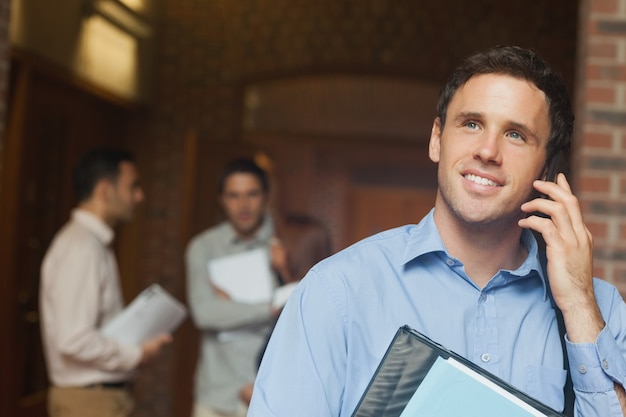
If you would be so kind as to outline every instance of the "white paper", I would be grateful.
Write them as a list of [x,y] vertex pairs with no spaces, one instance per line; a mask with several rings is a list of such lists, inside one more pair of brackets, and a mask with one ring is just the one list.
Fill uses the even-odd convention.
[[233,301],[245,303],[255,303],[268,302],[272,299],[273,286],[273,278],[268,251],[264,247],[220,258],[208,262],[208,270],[211,281],[214,285],[228,294]]
[[157,284],[153,284],[138,295],[122,312],[106,324],[102,329],[102,334],[107,337],[113,338],[121,343],[131,345],[139,345],[148,340],[164,333],[171,333],[180,325],[187,315],[187,311],[184,305]]

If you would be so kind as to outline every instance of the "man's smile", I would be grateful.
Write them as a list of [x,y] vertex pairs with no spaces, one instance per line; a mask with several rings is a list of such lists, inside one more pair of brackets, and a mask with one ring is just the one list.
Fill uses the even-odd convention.
[[503,186],[489,179],[485,178],[472,174],[465,174],[464,178],[479,185],[494,186],[498,187]]

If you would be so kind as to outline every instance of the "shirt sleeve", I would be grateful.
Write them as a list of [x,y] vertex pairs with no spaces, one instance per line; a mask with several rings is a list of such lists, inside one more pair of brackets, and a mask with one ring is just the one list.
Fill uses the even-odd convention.
[[279,319],[263,359],[256,381],[248,417],[280,416],[325,417],[341,415],[341,407],[346,377],[346,366],[347,356],[344,336],[345,328],[345,315],[341,310],[337,288],[329,289],[336,281],[325,280],[313,268],[304,278],[290,298]]
[[268,323],[271,317],[270,303],[240,303],[218,297],[211,285],[207,267],[209,257],[200,240],[194,240],[188,246],[185,257],[186,263],[187,294],[192,317],[196,327],[202,330],[220,331],[234,329],[251,325]]
[[623,416],[620,404],[614,389],[616,383],[624,386],[626,382],[626,306],[616,290],[610,296],[596,290],[599,304],[606,322],[606,326],[599,335],[595,343],[589,343],[575,344],[566,339],[569,363],[576,400],[575,407],[575,416],[596,417]]
[[99,329],[101,317],[99,312],[102,274],[110,271],[112,259],[107,259],[100,248],[95,248],[89,244],[72,245],[71,256],[60,257],[54,267],[55,281],[46,295],[46,301],[55,317],[55,337],[61,354],[83,364],[88,364],[103,371],[129,371],[135,369],[141,358],[141,348],[137,346],[127,346],[101,335]]

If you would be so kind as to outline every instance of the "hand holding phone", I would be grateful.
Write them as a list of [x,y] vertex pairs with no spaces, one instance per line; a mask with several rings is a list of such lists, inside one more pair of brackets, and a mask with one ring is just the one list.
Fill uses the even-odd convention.
[[[548,198],[537,197],[521,206],[522,211],[531,215],[518,221],[520,227],[531,229],[541,234],[546,244],[547,267],[549,284],[556,303],[563,312],[570,341],[574,337],[579,340],[587,340],[596,332],[597,328],[583,330],[579,324],[572,325],[585,313],[601,320],[593,289],[593,237],[584,223],[581,209],[577,198],[573,193],[565,176],[561,173],[556,176],[556,182],[537,180],[533,183],[535,190]],[[543,213],[546,217],[537,215],[532,213]],[[593,320],[593,324],[599,321]]]

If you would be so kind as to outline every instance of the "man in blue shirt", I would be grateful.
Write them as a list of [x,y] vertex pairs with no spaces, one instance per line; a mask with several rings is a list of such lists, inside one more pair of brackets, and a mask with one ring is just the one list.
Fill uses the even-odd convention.
[[[568,370],[563,369],[562,343],[549,291],[563,314],[566,332],[565,341],[576,400],[576,416],[622,416],[626,405],[626,306],[615,287],[592,276],[593,242],[576,199],[560,167],[569,157],[574,118],[567,90],[562,80],[533,52],[515,47],[500,47],[469,57],[453,74],[440,94],[429,146],[429,156],[438,166],[438,190],[434,209],[417,225],[408,225],[372,236],[319,263],[309,272],[289,300],[274,331],[258,375],[248,416],[312,417],[351,416],[397,329],[405,323],[557,410],[564,408],[564,387]],[[531,230],[543,235],[548,262],[546,275],[538,258],[540,250]]]

